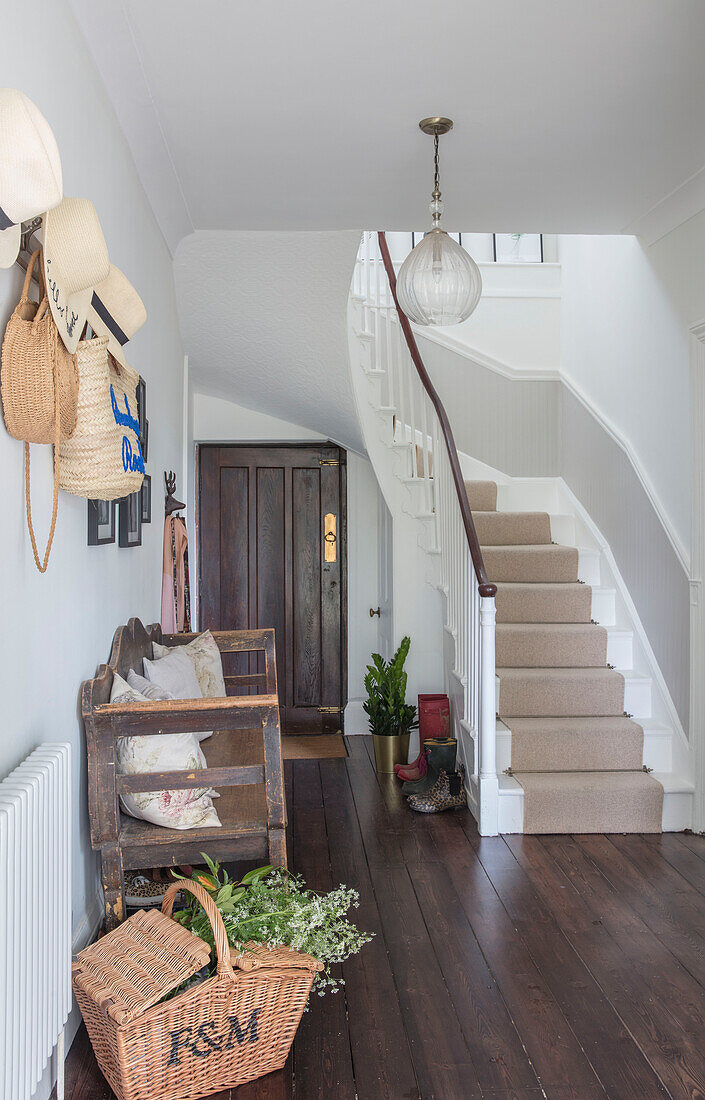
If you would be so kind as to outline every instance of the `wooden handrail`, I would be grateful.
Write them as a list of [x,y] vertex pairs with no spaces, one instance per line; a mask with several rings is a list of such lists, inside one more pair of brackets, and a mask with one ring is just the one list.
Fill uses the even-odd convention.
[[409,321],[399,304],[396,291],[396,277],[386,241],[386,234],[380,230],[378,234],[379,247],[402,330],[413,362],[422,384],[438,416],[446,446],[464,527],[480,595],[484,597],[495,597],[497,589],[496,585],[489,582],[466,491],[458,454],[453,434],[446,411],[425,367]]

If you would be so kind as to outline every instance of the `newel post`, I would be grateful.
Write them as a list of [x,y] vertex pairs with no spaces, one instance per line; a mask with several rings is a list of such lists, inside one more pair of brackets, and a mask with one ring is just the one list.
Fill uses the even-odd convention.
[[496,765],[496,700],[495,677],[495,624],[496,612],[494,596],[482,596],[480,600],[480,696],[479,719],[479,760],[478,781],[479,785],[478,828],[482,836],[494,836],[498,834],[498,781]]

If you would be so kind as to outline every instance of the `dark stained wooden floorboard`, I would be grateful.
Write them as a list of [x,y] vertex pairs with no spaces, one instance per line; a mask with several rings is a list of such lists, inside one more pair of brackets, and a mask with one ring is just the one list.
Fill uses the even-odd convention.
[[[299,1027],[294,1046],[294,1071],[296,1096],[311,1100],[335,1096],[341,1100],[354,1100],[356,1095],[346,1017],[345,992],[329,992],[323,997],[313,994]],[[309,888],[323,892],[333,888],[318,760],[299,760],[293,762],[293,866],[296,872],[302,874]],[[335,967],[333,973],[340,976],[340,967]]]
[[424,920],[417,902],[407,867],[396,865],[385,871],[372,870],[372,879],[413,1058],[423,1100],[454,1100],[481,1096],[477,1074],[463,1036],[456,1012],[436,961]]
[[430,861],[415,868],[412,875],[413,884],[436,956],[456,1011],[484,1095],[493,1090],[513,1090],[529,1087],[538,1088],[538,1080],[530,1065],[518,1034],[444,867],[438,862]]
[[[376,938],[344,966],[345,991],[312,1000],[285,1070],[215,1095],[214,1100],[355,1100],[540,1100],[656,1100],[666,1095],[678,1100],[705,1100],[705,838],[691,835],[481,838],[468,811],[431,816],[411,813],[395,777],[376,775],[370,738],[347,738],[350,759],[286,762],[289,861],[314,888],[327,890],[341,882],[357,887],[361,901],[351,918]],[[80,1029],[67,1061],[66,1100],[113,1100],[98,1069],[84,1028]]]
[[524,941],[501,901],[465,833],[461,830],[460,835],[448,833],[448,846],[444,851],[446,866],[467,918],[497,983],[535,1071],[544,1089],[566,1089],[566,1095],[577,1098],[604,1095],[596,1075],[568,1023],[550,987],[537,967]]
[[353,956],[343,964],[351,1046],[356,1084],[360,1097],[391,1096],[412,1100],[420,1096],[396,988],[360,831],[354,802],[344,761],[321,761],[320,767],[333,883],[354,884],[360,895],[359,906],[352,915],[355,924],[375,936],[360,953]]
[[521,864],[526,867],[546,906],[559,917],[559,923],[672,1097],[704,1097],[705,1073],[699,1033],[705,1016],[689,1010],[682,998],[682,981],[700,993],[700,989],[629,908],[619,902],[609,884],[571,837],[511,837],[506,840]]
[[666,833],[657,837],[651,842],[657,849],[662,858],[666,860],[691,886],[701,894],[705,895],[705,860],[698,855],[694,850],[683,843],[683,834],[672,834]]
[[652,845],[644,842],[637,836],[583,836],[575,838],[594,864],[633,910],[701,985],[705,985],[705,940],[701,934],[705,929],[705,898],[692,888]]
[[689,833],[681,833],[679,834],[674,834],[684,846],[688,848],[705,862],[705,835],[701,835]]
[[485,870],[541,973],[559,1004],[581,1047],[608,1094],[624,1100],[639,1100],[646,1096],[666,1095],[661,1083],[600,987],[563,932],[553,913],[546,908],[530,880],[502,838],[478,838],[476,850]]

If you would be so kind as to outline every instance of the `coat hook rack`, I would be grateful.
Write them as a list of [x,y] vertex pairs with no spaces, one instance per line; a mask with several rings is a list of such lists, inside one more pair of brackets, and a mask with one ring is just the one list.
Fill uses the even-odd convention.
[[166,517],[185,508],[185,504],[181,502],[175,497],[176,487],[176,474],[172,471],[166,472],[165,470],[164,475],[166,493],[165,496],[165,517]]
[[[20,244],[20,249],[15,262],[26,271],[32,253],[38,245],[37,241],[34,245],[32,239],[35,233],[41,229],[43,220],[40,215],[27,222],[23,222],[21,227]],[[33,281],[37,281],[36,274]]]

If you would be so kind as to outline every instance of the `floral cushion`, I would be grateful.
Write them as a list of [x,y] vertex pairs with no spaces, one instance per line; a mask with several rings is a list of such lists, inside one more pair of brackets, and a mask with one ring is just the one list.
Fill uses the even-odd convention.
[[[213,806],[208,787],[146,792],[137,792],[120,796],[121,807],[130,816],[169,828],[182,830],[207,827],[219,827],[221,823]],[[117,766],[120,774],[139,774],[156,771],[196,771],[206,767],[206,760],[195,733],[175,733],[171,734],[138,736],[118,739],[116,745]],[[110,702],[137,702],[148,701],[145,695],[131,687],[120,675],[114,674]]]
[[221,654],[210,630],[206,630],[191,642],[183,646],[169,647],[153,642],[153,658],[158,659],[165,656],[174,649],[178,649],[188,655],[194,664],[197,678],[204,698],[222,697],[226,695]]

